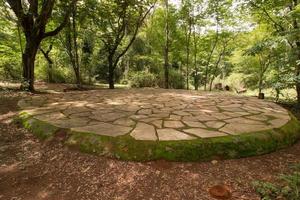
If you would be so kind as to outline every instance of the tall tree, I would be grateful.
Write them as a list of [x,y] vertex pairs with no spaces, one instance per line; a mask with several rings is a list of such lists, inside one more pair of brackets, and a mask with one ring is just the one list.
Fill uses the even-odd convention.
[[77,42],[78,37],[77,18],[77,12],[78,8],[77,3],[74,3],[71,8],[70,15],[68,19],[68,21],[65,32],[65,38],[63,41],[64,46],[68,55],[69,59],[75,75],[76,83],[77,87],[81,87],[81,83],[80,66],[79,60],[78,45],[78,40]]
[[147,16],[153,8],[155,3],[151,0],[147,1],[131,0],[126,0],[121,2],[117,0],[110,1],[105,0],[100,3],[100,8],[99,10],[101,19],[98,22],[98,26],[101,30],[102,35],[100,36],[107,54],[108,70],[108,81],[110,89],[114,89],[115,80],[115,71],[118,64],[120,60],[126,53],[129,49],[135,40],[139,30]]
[[169,87],[169,31],[170,33],[169,24],[169,0],[165,0],[165,38],[164,55],[164,86],[167,90]]
[[275,55],[274,56],[273,49],[273,41],[269,39],[264,39],[263,41],[259,41],[250,48],[246,50],[245,55],[252,56],[256,56],[258,60],[259,66],[257,72],[258,70],[258,80],[259,98],[262,98],[261,94],[262,94],[263,87],[265,78],[265,75],[271,64],[271,63],[275,61],[273,59]]
[[233,41],[235,36],[232,33],[228,32],[222,32],[224,33],[220,34],[219,51],[217,47],[217,58],[212,68],[210,76],[209,91],[213,91],[212,90],[213,83],[218,74],[219,70],[220,63],[226,58],[224,57],[231,53],[229,49],[228,50],[229,43],[230,43],[232,39]]
[[40,50],[44,56],[45,60],[46,59],[48,63],[48,68],[47,72],[48,70],[47,76],[48,74],[48,81],[49,83],[53,83],[53,61],[49,54],[50,54],[51,50],[52,50],[53,46],[51,43],[46,51],[41,47],[40,46]]
[[261,20],[263,20],[268,23],[272,25],[274,29],[274,33],[280,36],[285,36],[286,40],[287,40],[291,50],[290,58],[293,62],[294,69],[295,75],[295,86],[297,94],[297,100],[300,105],[300,67],[299,63],[300,57],[300,24],[300,0],[276,0],[278,1],[268,0],[263,1],[261,0],[249,0],[248,3],[252,9],[253,14]]
[[[37,52],[39,48],[40,44],[45,38],[57,35],[64,27],[66,25],[70,10],[68,8],[66,13],[63,18],[62,22],[54,30],[50,31],[46,31],[47,24],[49,23],[56,0],[44,0],[42,3],[38,0],[29,0],[28,3],[25,3],[21,0],[6,0],[6,1],[16,16],[18,21],[21,26],[25,36],[25,42],[26,40],[25,49],[22,57],[23,69],[23,77],[24,81],[21,87],[30,91],[34,91],[34,76],[35,60]],[[72,4],[76,2],[76,0],[72,0]]]
[[189,90],[189,84],[190,66],[190,46],[191,42],[192,26],[192,10],[191,12],[192,7],[191,0],[184,0],[186,1],[182,1],[182,9],[183,25],[185,37],[186,55],[186,61],[185,59],[186,69],[186,89]]

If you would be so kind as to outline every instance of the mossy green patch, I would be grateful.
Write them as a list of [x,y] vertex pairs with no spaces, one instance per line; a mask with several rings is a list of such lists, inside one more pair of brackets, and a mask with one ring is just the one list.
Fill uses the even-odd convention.
[[[114,137],[104,136],[91,133],[86,133],[70,131],[69,137],[66,142],[67,146],[75,147],[84,152],[125,160],[140,161],[147,161],[151,160],[164,159],[172,161],[205,161],[215,159],[225,159],[238,158],[265,154],[291,145],[297,141],[300,137],[300,126],[299,122],[295,117],[291,115],[291,119],[287,124],[280,128],[257,132],[237,135],[233,135],[221,137],[200,139],[185,141],[140,141],[134,139],[129,135]],[[25,113],[21,113],[19,118],[24,126],[29,129],[40,138],[45,139],[54,135],[60,129],[47,123],[37,120]]]
[[254,133],[250,133],[233,136],[229,136],[212,138],[200,139],[188,141],[138,141],[127,135],[127,136],[112,137],[102,136],[90,133],[84,133],[72,132],[67,144],[73,146],[77,146],[81,150],[85,152],[92,152],[98,154],[121,159],[123,160],[144,161],[163,159],[174,161],[205,161],[213,159],[221,159],[238,158],[264,154],[292,145],[300,136],[300,123],[292,116],[291,121],[284,126],[278,129],[273,129]]
[[31,131],[39,138],[43,140],[47,139],[54,136],[53,135],[60,129],[50,124],[36,119],[32,117],[27,113],[25,112],[21,112],[16,120],[20,122],[25,128]]

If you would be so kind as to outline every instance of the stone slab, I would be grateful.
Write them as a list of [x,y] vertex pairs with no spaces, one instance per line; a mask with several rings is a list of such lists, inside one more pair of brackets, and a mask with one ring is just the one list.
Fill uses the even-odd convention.
[[158,136],[160,141],[167,141],[184,140],[191,140],[196,139],[196,138],[179,131],[174,129],[166,128],[168,129],[158,129],[157,132]]
[[73,128],[70,130],[78,132],[83,132],[96,133],[94,134],[109,136],[114,137],[124,135],[128,133],[133,129],[128,127],[122,126],[109,124],[109,123],[100,122],[96,125],[88,126]]

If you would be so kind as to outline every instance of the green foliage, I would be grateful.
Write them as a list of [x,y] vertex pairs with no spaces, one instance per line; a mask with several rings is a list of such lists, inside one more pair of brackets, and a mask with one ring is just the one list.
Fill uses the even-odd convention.
[[58,68],[53,69],[52,71],[53,75],[53,79],[54,83],[74,83],[74,77],[73,72],[70,71],[70,68],[69,70],[62,68],[56,67]]
[[[153,0],[141,1],[137,0],[109,1],[86,0],[76,3],[75,23],[76,27],[73,27],[73,11],[71,14],[70,21],[60,35],[42,41],[41,48],[46,49],[53,43],[53,49],[49,55],[53,62],[53,76],[55,82],[71,83],[75,81],[74,64],[75,42],[78,46],[78,58],[77,65],[79,65],[82,81],[91,84],[96,82],[107,83],[109,75],[109,66],[113,65],[113,78],[116,83],[122,80],[129,80],[129,74],[141,74],[142,78],[134,78],[134,85],[139,85],[142,80],[151,78],[140,72],[147,71],[157,78],[154,86],[164,87],[163,81],[166,38],[166,22],[168,22],[169,36],[168,53],[170,88],[182,89],[186,87],[187,77],[190,83],[194,83],[193,77],[198,74],[199,86],[221,83],[236,88],[273,90],[275,98],[282,97],[282,91],[289,89],[295,89],[300,80],[299,49],[299,8],[299,2],[290,0],[258,0],[244,1],[222,0],[218,1],[212,0],[187,0],[177,4],[169,0],[168,13],[164,1],[157,1]],[[22,52],[25,48],[25,38],[21,28],[19,33],[15,17],[11,13],[5,2],[0,0],[0,80],[20,81],[22,74]],[[53,30],[63,19],[67,2],[58,1],[46,27],[47,31]],[[39,50],[36,62],[36,80],[48,81],[49,65]],[[156,5],[143,21],[138,21],[155,1]],[[76,41],[72,40],[76,34]]]
[[186,84],[185,80],[184,75],[180,73],[180,71],[172,69],[172,70],[169,71],[169,77],[170,81],[169,79],[170,88],[177,89],[184,89],[186,88]]
[[253,185],[256,190],[256,192],[260,195],[263,200],[275,200],[281,198],[279,199],[292,200],[296,200],[300,199],[300,170],[299,165],[294,165],[296,166],[293,166],[294,171],[290,174],[286,175],[280,175],[279,178],[281,184],[273,184],[269,182],[259,181],[257,181],[253,182]]
[[[186,83],[184,75],[179,71],[175,69],[170,69],[169,72],[169,87],[173,89],[185,89],[186,87]],[[158,81],[158,85],[163,88],[164,82],[164,75],[162,72]]]
[[155,87],[157,85],[156,80],[156,76],[153,74],[148,72],[142,71],[141,72],[137,72],[131,75],[130,78],[130,83],[131,87],[137,88],[150,87]]

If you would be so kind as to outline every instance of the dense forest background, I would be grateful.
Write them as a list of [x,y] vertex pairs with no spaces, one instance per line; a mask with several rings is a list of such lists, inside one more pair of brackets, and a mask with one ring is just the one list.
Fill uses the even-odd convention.
[[8,82],[20,82],[23,89],[34,90],[34,81],[44,81],[52,83],[73,83],[80,87],[87,84],[99,84],[108,83],[112,90],[116,84],[127,85],[133,87],[156,87],[180,89],[211,90],[219,89],[229,86],[230,90],[237,92],[244,92],[265,93],[277,99],[282,98],[300,101],[300,9],[299,0],[176,0],[84,0],[61,1],[49,0],[1,0],[0,7],[0,80]]

